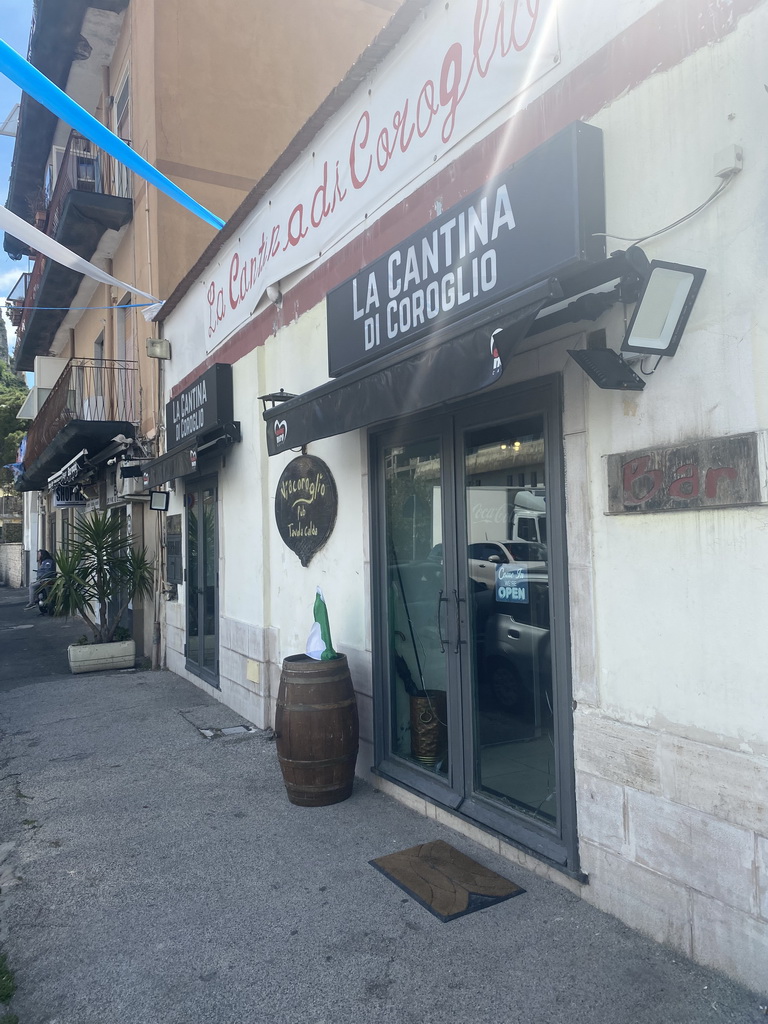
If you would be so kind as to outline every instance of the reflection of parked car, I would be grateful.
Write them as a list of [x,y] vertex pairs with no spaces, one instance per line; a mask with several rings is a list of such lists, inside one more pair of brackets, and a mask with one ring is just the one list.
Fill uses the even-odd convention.
[[550,626],[548,577],[542,574],[528,574],[526,591],[527,600],[507,603],[495,602],[495,612],[488,617],[485,632],[483,682],[499,706],[508,710],[518,712],[535,710],[535,700],[540,704],[542,688],[551,684]]
[[494,586],[496,577],[496,566],[513,563],[531,572],[540,572],[546,569],[546,546],[535,542],[508,542],[484,541],[468,545],[468,573],[471,578],[491,588]]
[[[548,559],[547,545],[539,542],[513,541],[504,541],[504,546],[509,550],[516,561],[546,564]],[[533,572],[533,566],[530,567]]]

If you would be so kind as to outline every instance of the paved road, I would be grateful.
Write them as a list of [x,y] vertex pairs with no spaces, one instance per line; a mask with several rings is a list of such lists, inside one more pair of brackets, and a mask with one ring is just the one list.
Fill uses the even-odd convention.
[[28,597],[28,589],[0,588],[0,693],[26,683],[32,679],[49,679],[69,672],[66,647],[86,632],[85,624],[80,620],[52,619],[48,616],[42,616],[37,609],[25,610]]
[[[260,731],[206,739],[200,729],[244,725],[243,720],[196,687],[168,672],[133,672],[71,676],[61,669],[62,624],[34,618],[22,673],[5,654],[5,639],[22,617],[16,593],[0,590],[0,628],[4,639],[0,704],[0,940],[19,985],[10,1007],[25,1024],[494,1024],[764,1024],[763,999],[635,934],[554,884],[538,878],[356,780],[352,798],[333,807],[309,809],[287,803],[273,743]],[[443,924],[368,864],[373,857],[441,838],[526,888],[523,896]]]

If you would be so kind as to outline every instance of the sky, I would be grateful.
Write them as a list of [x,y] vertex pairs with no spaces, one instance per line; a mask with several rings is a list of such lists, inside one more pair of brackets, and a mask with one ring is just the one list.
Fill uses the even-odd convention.
[[[23,56],[27,56],[29,37],[32,19],[33,0],[0,0],[0,38]],[[5,298],[22,273],[27,269],[28,260],[11,261],[2,248],[2,240],[0,237],[0,303]],[[0,135],[0,196],[4,205],[7,197],[14,143],[13,137]],[[0,123],[2,123],[20,98],[20,89],[0,73]],[[15,331],[6,318],[6,325],[8,329],[9,346],[12,350],[15,340]]]

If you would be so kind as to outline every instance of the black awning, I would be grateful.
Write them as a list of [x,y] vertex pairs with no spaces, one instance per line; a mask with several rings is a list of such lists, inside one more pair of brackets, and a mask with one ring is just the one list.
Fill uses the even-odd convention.
[[143,472],[148,475],[148,487],[153,488],[170,480],[194,475],[199,476],[210,471],[212,458],[222,454],[235,443],[241,441],[240,422],[232,422],[219,427],[215,430],[189,439],[189,443],[142,465]]
[[99,452],[111,443],[116,435],[123,435],[132,440],[136,429],[132,423],[124,421],[82,420],[71,420],[60,430],[38,458],[29,465],[15,483],[16,489],[20,491],[35,490],[45,490],[50,477],[83,449],[89,452]]
[[557,279],[553,278],[518,293],[492,309],[484,311],[482,326],[477,326],[477,318],[459,334],[451,337],[438,336],[406,358],[378,362],[376,370],[364,367],[265,411],[268,454],[275,455],[319,439],[332,436],[431,408],[488,387],[500,378],[505,360],[525,336],[539,311],[563,296]]

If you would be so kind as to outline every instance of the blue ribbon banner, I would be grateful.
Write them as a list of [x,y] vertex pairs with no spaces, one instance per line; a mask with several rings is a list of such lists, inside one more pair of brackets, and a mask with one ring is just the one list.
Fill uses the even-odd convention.
[[225,222],[206,209],[166,177],[84,109],[17,53],[0,38],[0,71],[24,91],[61,119],[150,183],[216,229],[221,229]]

